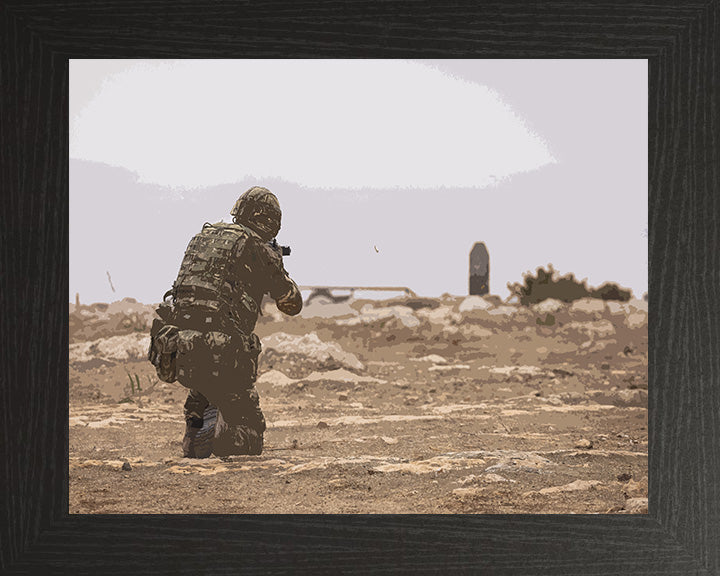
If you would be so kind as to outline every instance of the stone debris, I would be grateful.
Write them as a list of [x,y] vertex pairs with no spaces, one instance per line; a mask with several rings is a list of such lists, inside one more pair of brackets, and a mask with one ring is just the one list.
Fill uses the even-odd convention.
[[350,369],[363,370],[364,366],[354,354],[347,352],[334,342],[323,342],[314,331],[301,336],[288,334],[281,332],[276,332],[262,340],[263,351],[273,350],[280,355],[287,354],[296,354],[320,363],[333,362]]
[[439,355],[435,354],[430,354],[417,359],[413,359],[413,361],[422,362],[430,362],[437,365],[444,365],[448,363],[447,359]]
[[616,302],[608,302],[606,306],[610,315],[615,317],[619,316],[623,317],[623,323],[626,327],[634,330],[647,327],[648,317],[648,301],[634,299],[626,303]]
[[647,390],[641,389],[624,389],[622,390],[609,391],[603,390],[590,390],[586,392],[587,397],[598,404],[622,407],[647,407],[648,401],[648,394]]
[[614,301],[608,301],[606,304],[606,308],[611,316],[627,315],[630,311],[629,306],[625,303]]
[[499,482],[510,483],[516,483],[516,480],[509,479],[497,474],[491,473],[487,473],[478,476],[473,474],[461,479],[458,483],[462,486],[482,484],[483,483],[495,483]]
[[200,476],[211,476],[228,471],[231,469],[221,464],[220,465],[210,466],[205,465],[187,466],[174,465],[167,468],[167,472],[174,474],[181,474],[183,475],[196,474]]
[[537,454],[529,452],[498,451],[501,453],[499,462],[485,469],[485,473],[508,472],[521,472],[542,473],[549,468],[556,467],[555,463]]
[[435,414],[449,414],[455,412],[463,412],[479,410],[488,410],[488,404],[484,403],[478,404],[450,404],[439,406],[423,406],[422,408],[426,410],[429,409]]
[[[415,415],[411,414],[387,414],[389,415],[375,416],[349,415],[327,419],[328,425],[333,426],[366,425],[372,425],[386,422],[391,423],[417,421],[430,421],[443,419],[443,416],[432,414]],[[286,420],[274,420],[268,422],[268,427],[277,429],[282,428],[290,428],[313,425],[310,423],[292,419]],[[487,418],[489,417],[481,414],[480,418]]]
[[266,384],[275,387],[282,387],[294,384],[298,381],[289,377],[279,370],[272,369],[258,376],[257,381],[256,379],[257,384]]
[[93,361],[102,360],[113,362],[121,362],[131,360],[140,360],[146,358],[150,342],[150,338],[148,334],[135,333],[126,335],[116,336],[101,339],[70,344],[69,349],[69,363],[85,363]]
[[545,454],[552,455],[563,455],[569,457],[582,457],[584,461],[590,456],[595,457],[612,458],[616,457],[631,458],[638,458],[642,460],[646,460],[648,456],[647,453],[639,452],[633,452],[626,450],[594,450],[590,453],[584,451],[580,452],[576,451],[560,450],[555,450],[553,451],[545,452]]
[[491,337],[495,333],[491,330],[477,325],[469,324],[463,324],[459,327],[459,331],[468,339],[477,340]]
[[510,366],[494,367],[490,368],[489,372],[495,374],[509,375],[514,374],[537,376],[542,374],[545,372],[540,368],[535,366],[525,365],[520,366]]
[[469,370],[471,366],[463,364],[455,364],[451,365],[435,365],[427,369],[432,372],[452,372],[460,370]]
[[428,321],[432,324],[446,325],[447,324],[456,324],[462,322],[462,315],[456,312],[449,306],[440,306],[439,308],[433,309],[426,308],[420,309],[415,312],[417,316]]
[[592,340],[608,338],[616,334],[616,330],[612,323],[607,320],[600,320],[596,321],[584,321],[586,322],[575,321],[565,324],[560,330],[561,333],[571,335],[579,335],[584,336]]
[[248,461],[245,456],[232,456],[225,458],[212,457],[201,459],[186,458],[174,459],[165,459],[166,471],[171,474],[188,475],[211,476],[227,472],[239,472],[263,469],[269,469],[274,470],[291,468],[293,464],[278,458],[270,458],[266,460],[254,460]]
[[491,309],[487,311],[489,315],[494,316],[502,316],[509,317],[515,315],[519,308],[512,306],[499,306],[499,307]]
[[136,467],[153,467],[160,466],[162,462],[145,462],[141,457],[129,458],[123,460],[109,459],[89,459],[74,457],[69,458],[69,469],[73,470],[76,469],[104,467],[119,471],[129,471]]
[[69,423],[71,427],[105,428],[125,426],[132,423],[149,422],[177,422],[177,415],[174,409],[165,405],[154,402],[149,402],[141,406],[134,404],[126,404],[90,406],[86,406],[81,409],[71,408]]
[[643,328],[647,326],[648,320],[648,314],[644,312],[634,312],[625,317],[625,325],[629,328],[634,330]]
[[124,298],[123,300],[110,303],[100,303],[75,305],[69,304],[69,334],[71,343],[109,338],[124,334],[142,333],[147,334],[155,314],[154,308],[158,305],[149,305],[138,303],[134,298]]
[[568,484],[540,489],[539,491],[532,491],[522,494],[525,496],[536,494],[549,495],[562,493],[582,491],[594,489],[598,486],[603,486],[602,482],[594,480],[577,480]]
[[398,439],[392,437],[373,435],[369,436],[359,437],[353,439],[354,442],[363,443],[369,440],[380,440],[386,444],[393,445],[398,443]]
[[460,327],[453,325],[444,325],[441,331],[441,334],[444,338],[449,339],[461,333]]
[[405,306],[396,306],[380,307],[376,308],[369,304],[367,304],[362,307],[358,316],[348,319],[337,320],[337,324],[343,326],[355,326],[374,323],[383,320],[392,319],[396,319],[406,328],[417,328],[421,323],[420,319],[416,316],[412,308]]
[[623,487],[623,494],[628,498],[632,498],[647,497],[648,493],[648,480],[646,476],[637,481],[630,479]]
[[574,447],[579,449],[588,450],[593,448],[593,442],[587,439],[581,439],[576,442]]
[[350,300],[336,303],[326,297],[319,296],[312,299],[310,303],[304,305],[300,313],[300,317],[305,318],[345,318],[357,316],[358,312],[350,305]]
[[476,467],[485,463],[485,459],[473,459],[469,458],[463,459],[454,458],[450,455],[443,455],[423,460],[404,462],[394,462],[378,465],[373,468],[374,472],[385,473],[392,473],[397,472],[415,474],[424,474],[445,472],[453,470]]
[[597,319],[601,318],[605,310],[605,303],[602,299],[588,298],[583,298],[573,302],[570,307],[570,312],[572,316],[581,317],[585,316]]
[[631,498],[625,501],[624,508],[618,513],[625,514],[648,514],[649,512],[648,500],[647,496],[642,498]]
[[473,474],[470,475],[459,480],[458,482],[461,486],[465,486],[469,484],[476,484],[480,481],[480,477]]
[[648,313],[648,303],[646,300],[638,299],[632,299],[627,302],[608,301],[606,304],[607,309],[611,315],[627,315],[634,312],[643,312]]
[[530,308],[537,314],[543,315],[548,314],[554,314],[564,309],[566,305],[562,301],[555,299],[550,298],[537,303]]
[[481,296],[475,295],[466,298],[459,304],[458,310],[462,313],[468,312],[476,310],[488,310],[493,308],[493,304],[488,301]]
[[516,480],[508,479],[500,475],[491,473],[481,476],[482,481],[487,482],[503,482],[516,483]]
[[647,300],[639,299],[631,299],[627,304],[628,308],[635,311],[640,312],[644,312],[647,314],[649,311],[649,305]]
[[480,476],[471,475],[461,480],[459,483],[465,487],[453,489],[452,494],[460,498],[467,497],[471,497],[482,494],[487,492],[491,485],[497,483],[516,483],[516,480],[508,479],[502,476],[495,474],[484,474]]
[[367,376],[361,376],[353,373],[343,368],[320,372],[315,371],[306,377],[301,379],[304,383],[318,382],[346,384],[371,383],[384,383],[386,381]]
[[[284,476],[319,470],[324,470],[331,466],[364,465],[375,463],[379,461],[387,461],[387,458],[375,456],[358,456],[354,457],[343,458],[327,457],[321,457],[289,466],[285,469],[275,473],[276,476]],[[392,460],[400,460],[396,458]]]

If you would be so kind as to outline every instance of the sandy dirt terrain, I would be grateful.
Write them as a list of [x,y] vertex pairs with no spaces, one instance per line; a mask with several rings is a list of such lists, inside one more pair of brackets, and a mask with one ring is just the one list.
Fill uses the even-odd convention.
[[70,434],[69,449],[70,513],[647,513],[648,468],[647,421],[647,301],[620,303],[587,298],[569,305],[548,299],[533,307],[505,304],[497,297],[445,297],[435,299],[406,297],[383,301],[314,299],[297,318],[284,317],[268,302],[256,330],[263,343],[257,386],[268,425],[263,455],[184,460],[181,449],[184,426],[182,407],[186,392],[180,385],[159,382],[146,356],[154,307],[126,299],[117,303],[70,306]]

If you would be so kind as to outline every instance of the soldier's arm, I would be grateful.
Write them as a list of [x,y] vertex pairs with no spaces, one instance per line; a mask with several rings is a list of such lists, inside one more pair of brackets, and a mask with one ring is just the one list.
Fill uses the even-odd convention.
[[261,249],[263,250],[269,274],[268,282],[270,295],[276,303],[279,310],[284,313],[293,316],[299,313],[302,308],[302,296],[298,287],[284,268],[281,255],[267,245],[263,245]]

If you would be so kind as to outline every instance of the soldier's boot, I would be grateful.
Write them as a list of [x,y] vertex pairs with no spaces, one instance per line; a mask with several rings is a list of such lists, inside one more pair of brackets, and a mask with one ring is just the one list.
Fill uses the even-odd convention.
[[208,406],[204,412],[203,418],[199,418],[191,416],[186,419],[186,429],[182,444],[183,448],[183,456],[187,458],[207,458],[211,456],[213,448],[213,439],[215,432],[215,426],[217,419],[217,409],[212,406]]
[[222,417],[222,413],[219,413],[212,445],[212,452],[217,456],[221,457],[233,455],[261,455],[263,447],[263,433],[251,427],[248,423],[232,424],[227,423]]

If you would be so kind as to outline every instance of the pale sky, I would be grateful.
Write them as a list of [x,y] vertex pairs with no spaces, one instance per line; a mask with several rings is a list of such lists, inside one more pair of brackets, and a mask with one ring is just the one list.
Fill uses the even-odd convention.
[[426,296],[468,293],[468,254],[474,241],[484,241],[490,253],[490,291],[505,297],[507,281],[520,281],[523,273],[550,262],[562,273],[572,272],[596,286],[607,280],[632,288],[638,298],[647,288],[647,65],[645,60],[504,60],[403,61],[399,60],[175,60],[70,60],[70,301],[78,291],[83,302],[117,300],[128,295],[144,302],[157,302],[174,281],[186,244],[205,221],[230,220],[229,211],[236,198],[251,185],[265,185],[277,194],[283,209],[283,226],[278,239],[294,249],[285,266],[300,285],[405,285]]

